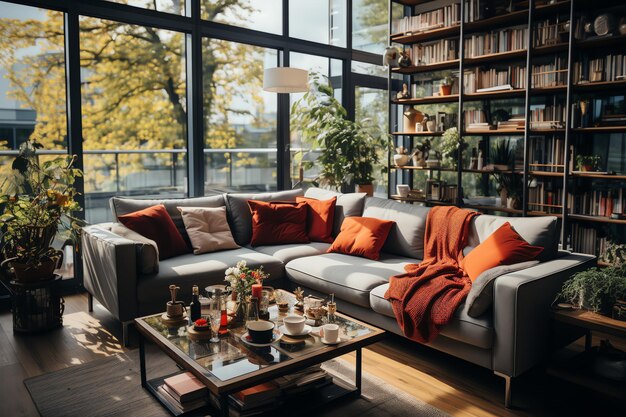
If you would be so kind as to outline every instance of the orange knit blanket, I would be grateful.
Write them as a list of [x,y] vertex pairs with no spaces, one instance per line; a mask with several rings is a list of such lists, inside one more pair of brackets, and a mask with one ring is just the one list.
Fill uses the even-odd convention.
[[429,211],[426,224],[424,242],[424,260],[419,264],[410,264],[405,267],[406,273],[391,277],[390,285],[384,297],[391,302],[397,322],[408,338],[423,343],[432,341],[438,335],[440,328],[449,322],[457,308],[465,299],[471,287],[471,280],[459,265],[463,257],[462,251],[466,244],[470,222],[479,213],[450,206],[451,207],[434,207]]

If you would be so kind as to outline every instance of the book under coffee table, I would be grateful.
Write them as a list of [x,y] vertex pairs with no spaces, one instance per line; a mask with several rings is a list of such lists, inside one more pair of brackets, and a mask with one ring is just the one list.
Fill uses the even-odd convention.
[[[148,380],[146,364],[146,342],[155,344],[158,349],[175,361],[182,370],[190,372],[208,388],[214,406],[219,406],[219,412],[223,417],[229,415],[229,395],[247,388],[305,369],[351,352],[356,352],[356,364],[354,385],[343,381],[337,381],[312,404],[303,405],[308,408],[349,395],[360,396],[361,386],[361,349],[384,338],[385,331],[337,312],[334,322],[339,325],[341,342],[335,345],[325,345],[318,335],[310,334],[301,338],[305,343],[297,351],[281,346],[279,340],[266,347],[253,347],[241,340],[241,335],[246,332],[244,327],[233,329],[217,343],[202,340],[196,341],[189,338],[186,326],[168,327],[161,319],[159,314],[134,319],[139,335],[141,378],[142,386],[154,396],[174,415],[185,415],[182,411],[165,398],[158,389],[168,375]],[[280,326],[287,313],[279,313],[275,304],[270,309],[270,319]],[[291,299],[293,304],[294,295],[278,289],[283,292],[283,296]]]

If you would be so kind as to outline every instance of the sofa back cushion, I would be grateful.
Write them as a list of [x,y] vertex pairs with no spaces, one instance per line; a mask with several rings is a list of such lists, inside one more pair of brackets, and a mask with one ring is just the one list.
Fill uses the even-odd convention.
[[384,244],[393,225],[392,221],[378,219],[367,217],[352,217],[346,219],[342,225],[340,232],[327,252],[330,253],[340,253],[348,255],[364,257],[374,260],[378,260],[380,256],[380,252]]
[[426,207],[401,203],[396,201],[373,197],[369,197],[365,199],[365,207],[363,212],[363,216],[376,218],[384,220],[390,220],[394,222],[387,239],[382,249],[384,252],[416,259],[423,259],[424,239],[424,234],[427,216],[430,209]]
[[[544,249],[537,259],[542,262],[556,258],[558,253],[559,235],[557,227],[557,218],[553,216],[529,217],[519,217],[515,218],[490,215],[481,215],[474,218],[470,226],[470,235],[468,238],[468,246],[473,247],[477,246],[484,241],[505,223],[509,222],[515,231],[527,242],[531,245],[543,247]],[[465,249],[463,253],[469,253]]]
[[300,188],[295,190],[291,190],[275,192],[254,194],[250,193],[239,193],[225,194],[226,205],[228,218],[232,233],[236,243],[242,246],[250,243],[252,235],[252,215],[248,204],[248,200],[254,200],[267,202],[272,201],[291,201],[295,202],[296,196],[303,196],[303,192]]
[[268,202],[249,200],[248,202],[252,215],[252,229],[251,246],[270,245],[278,245],[294,243],[308,243],[310,242],[306,232],[307,214],[307,202]]
[[167,211],[179,232],[184,238],[186,243],[191,247],[191,243],[187,234],[181,214],[177,207],[220,207],[225,205],[223,194],[211,196],[194,198],[172,199],[141,199],[121,197],[114,197],[110,199],[110,206],[114,219],[118,220],[119,216],[147,208],[152,206],[161,204],[164,205]]
[[189,237],[191,242],[194,254],[198,255],[200,254],[222,250],[235,249],[240,248],[235,242],[227,220],[225,207],[178,207],[181,214]]
[[342,223],[346,217],[362,216],[366,194],[364,193],[352,193],[344,194],[329,190],[318,188],[310,188],[306,190],[305,197],[320,200],[328,200],[333,197],[337,197],[335,208],[333,231],[333,236],[337,236],[340,232]]

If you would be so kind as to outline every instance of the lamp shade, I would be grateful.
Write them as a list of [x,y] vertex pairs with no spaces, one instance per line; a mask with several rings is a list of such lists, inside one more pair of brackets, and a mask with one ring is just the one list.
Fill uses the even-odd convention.
[[266,69],[264,70],[263,90],[276,93],[291,93],[304,92],[308,91],[308,71],[302,69],[286,67],[279,67]]

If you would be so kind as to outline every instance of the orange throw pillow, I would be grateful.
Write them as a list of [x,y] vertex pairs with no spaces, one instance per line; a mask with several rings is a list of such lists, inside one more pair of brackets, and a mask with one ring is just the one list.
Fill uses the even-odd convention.
[[333,229],[335,208],[337,198],[335,197],[328,200],[320,200],[304,197],[296,197],[296,202],[304,202],[308,204],[307,213],[307,233],[310,240],[318,242],[332,243],[333,241],[332,233]]
[[147,238],[152,240],[157,244],[160,260],[166,259],[184,254],[189,253],[190,249],[175,225],[169,214],[163,205],[157,205],[127,214],[118,216],[118,219],[123,225]]
[[472,250],[461,262],[460,267],[465,270],[473,282],[482,272],[500,265],[509,265],[532,260],[536,258],[544,249],[543,247],[533,246],[524,240],[512,227],[510,223],[506,222],[484,241]]
[[374,260],[378,260],[380,255],[381,250],[394,223],[393,221],[381,220],[376,218],[362,217],[346,217],[342,224],[340,232],[327,252],[329,253],[333,252],[340,253],[368,258]]
[[294,243],[309,243],[310,241],[306,233],[307,203],[301,202],[267,202],[252,200],[248,200],[248,204],[250,208],[252,216],[252,233],[251,246],[283,244]]

